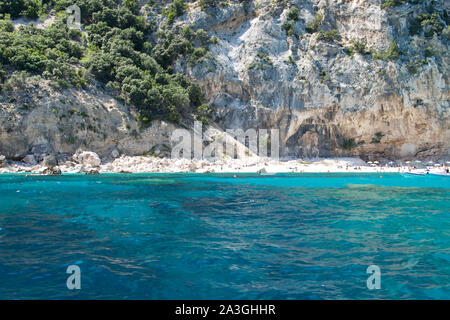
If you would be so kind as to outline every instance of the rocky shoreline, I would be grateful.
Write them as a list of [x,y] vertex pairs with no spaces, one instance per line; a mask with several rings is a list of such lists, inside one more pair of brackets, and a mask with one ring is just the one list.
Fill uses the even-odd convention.
[[[304,159],[278,160],[254,156],[238,159],[225,158],[213,161],[193,159],[177,159],[149,156],[120,156],[117,150],[112,151],[110,157],[102,160],[95,152],[78,150],[72,157],[63,158],[52,155],[46,155],[41,157],[30,154],[21,161],[7,161],[4,156],[0,156],[0,173],[25,173],[45,175],[76,174],[83,174],[92,175],[104,173],[219,173],[259,173],[263,174],[293,172],[407,172],[417,172],[421,170],[400,162],[380,163],[365,162],[359,158]],[[443,166],[428,166],[431,173],[444,173],[449,163],[444,161]]]

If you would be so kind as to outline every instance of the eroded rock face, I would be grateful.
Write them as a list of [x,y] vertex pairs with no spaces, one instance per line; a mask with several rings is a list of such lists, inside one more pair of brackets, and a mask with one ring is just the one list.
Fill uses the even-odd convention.
[[[448,40],[443,34],[430,37],[409,34],[410,21],[426,9],[425,5],[408,5],[381,10],[379,0],[338,2],[334,1],[290,1],[291,5],[299,8],[299,19],[295,21],[286,18],[290,7],[267,0],[231,4],[226,8],[217,8],[204,12],[194,10],[187,14],[183,23],[206,29],[220,40],[210,49],[214,60],[208,60],[192,67],[179,60],[175,69],[186,73],[202,84],[215,109],[215,119],[224,128],[279,128],[283,155],[304,157],[354,155],[391,158],[448,156],[450,152],[450,116],[448,82],[449,59]],[[337,36],[330,40],[321,38],[319,32],[306,33],[306,26],[318,13],[324,17],[319,29],[323,32],[337,30]],[[377,53],[387,52],[394,39],[401,54],[397,59],[376,59]],[[433,8],[437,13],[448,9],[448,2],[436,1]],[[356,41],[365,44],[363,52],[348,53]],[[440,54],[425,56],[425,47],[430,47]],[[283,26],[286,22],[292,25],[292,34],[288,36]],[[419,67],[414,67],[418,60],[423,62]]]
[[[154,147],[162,144],[170,146],[170,135],[177,127],[172,124],[162,121],[155,121],[148,127],[141,127],[135,118],[136,114],[134,108],[121,102],[94,85],[84,90],[79,88],[71,88],[59,91],[55,91],[45,79],[37,83],[30,78],[24,85],[25,89],[7,93],[15,98],[16,102],[8,102],[7,96],[0,97],[0,154],[4,154],[8,159],[21,160],[28,154],[33,154],[37,162],[41,162],[48,154],[63,155],[72,155],[80,148],[93,151],[103,157],[111,155],[111,150],[128,155],[141,155],[148,152]],[[17,107],[26,102],[30,105],[29,110],[23,110]]]
[[28,155],[26,155],[23,159],[23,161],[24,163],[33,165],[37,163],[34,157],[34,155],[30,154]]

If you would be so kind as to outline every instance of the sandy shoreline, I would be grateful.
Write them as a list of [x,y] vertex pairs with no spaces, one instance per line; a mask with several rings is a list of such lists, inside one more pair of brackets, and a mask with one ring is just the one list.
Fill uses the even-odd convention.
[[[337,158],[305,160],[301,159],[291,160],[275,160],[267,158],[251,157],[240,159],[221,159],[216,161],[162,158],[138,156],[123,156],[105,163],[90,161],[68,161],[51,167],[53,171],[49,172],[49,166],[42,164],[29,164],[22,162],[10,162],[0,169],[0,173],[29,173],[33,174],[66,173],[84,173],[88,174],[111,173],[260,173],[264,174],[279,173],[325,173],[329,172],[358,173],[384,173],[388,172],[397,173],[424,173],[428,170],[424,167],[420,169],[404,166],[383,166],[375,164],[369,164],[358,158]],[[443,174],[446,168],[430,166],[428,169],[430,173]]]

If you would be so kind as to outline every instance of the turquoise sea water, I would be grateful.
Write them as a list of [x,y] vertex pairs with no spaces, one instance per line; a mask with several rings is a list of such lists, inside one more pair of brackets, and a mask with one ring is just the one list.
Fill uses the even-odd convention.
[[[305,174],[281,174],[273,176],[218,174],[211,175],[173,174],[79,176],[75,175],[56,177],[13,175],[0,175],[0,299],[9,299],[312,299],[450,299],[450,178],[391,174],[339,174]],[[68,290],[66,286],[66,267],[76,263],[81,269],[81,290]],[[368,290],[366,268],[373,263],[381,268],[381,290]]]

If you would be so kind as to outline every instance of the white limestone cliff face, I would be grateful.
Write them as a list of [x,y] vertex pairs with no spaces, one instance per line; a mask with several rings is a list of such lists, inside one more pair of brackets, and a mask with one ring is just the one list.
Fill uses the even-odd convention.
[[[179,23],[207,30],[210,35],[218,38],[218,44],[210,47],[213,58],[190,68],[181,58],[176,65],[176,70],[188,74],[202,85],[215,108],[215,120],[225,128],[279,128],[283,155],[311,157],[351,154],[378,157],[423,157],[449,155],[450,147],[448,69],[448,39],[436,35],[431,38],[409,35],[407,21],[419,13],[417,6],[405,6],[381,10],[379,0],[331,1],[289,1],[290,5],[267,0],[235,2],[225,7],[220,6],[202,11],[194,5]],[[385,52],[394,39],[403,55],[393,61],[373,58],[375,54],[345,53],[353,40],[366,43],[366,51]],[[331,42],[318,39],[318,33],[309,34],[304,27],[318,12],[324,17],[319,29],[324,31],[337,30],[340,37]],[[413,75],[408,68],[408,59],[421,59],[425,47],[431,47],[440,53],[426,59],[427,64],[422,66]],[[299,9],[299,21],[287,21],[287,13],[293,5]],[[288,36],[283,28],[285,22],[293,23],[293,35]],[[448,8],[449,4],[438,0],[436,8]]]

